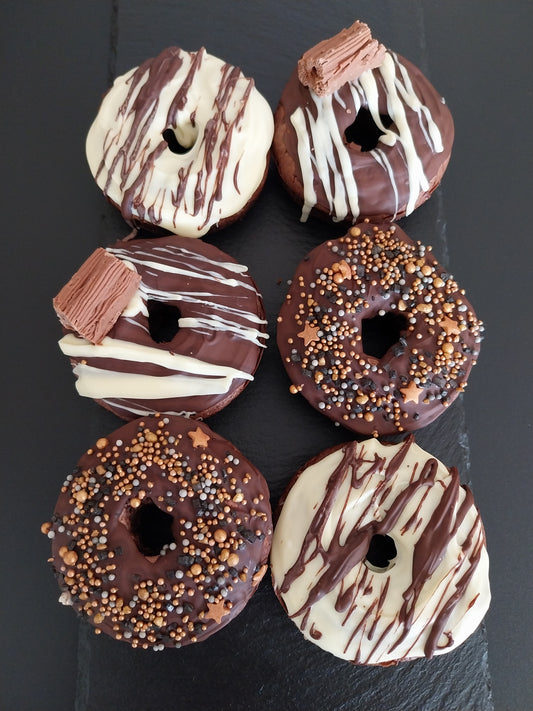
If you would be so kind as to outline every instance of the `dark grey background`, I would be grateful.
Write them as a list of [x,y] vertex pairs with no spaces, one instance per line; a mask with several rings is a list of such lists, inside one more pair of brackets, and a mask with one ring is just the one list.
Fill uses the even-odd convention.
[[[10,711],[39,710],[241,709],[490,710],[527,711],[532,705],[532,452],[531,273],[533,241],[530,224],[532,176],[532,4],[526,0],[322,2],[78,1],[3,3],[0,7],[3,266],[4,270],[2,478],[0,522],[2,541],[0,708]],[[121,424],[114,416],[75,394],[70,369],[56,346],[60,331],[50,303],[53,296],[96,246],[108,244],[130,231],[97,190],[84,159],[84,138],[110,79],[174,43],[192,51],[201,47],[241,67],[275,108],[286,78],[304,49],[357,20],[366,20],[381,41],[420,66],[447,100],[456,121],[456,138],[452,159],[441,187],[427,204],[400,224],[412,237],[430,245],[462,285],[486,325],[486,339],[466,392],[439,420],[417,435],[417,442],[447,463],[458,465],[464,481],[470,481],[486,527],[491,565],[493,600],[485,625],[462,647],[446,656],[389,669],[355,669],[304,641],[275,600],[268,578],[241,616],[212,639],[194,647],[157,653],[139,651],[95,634],[57,602],[58,590],[46,562],[50,547],[38,528],[51,514],[62,481],[87,446]],[[208,239],[249,267],[263,292],[272,338],[253,385],[208,424],[233,442],[265,473],[275,502],[294,471],[312,455],[350,436],[291,395],[274,344],[275,318],[294,268],[307,251],[324,239],[342,235],[342,228],[313,221],[303,224],[272,169],[263,194],[244,221]]]

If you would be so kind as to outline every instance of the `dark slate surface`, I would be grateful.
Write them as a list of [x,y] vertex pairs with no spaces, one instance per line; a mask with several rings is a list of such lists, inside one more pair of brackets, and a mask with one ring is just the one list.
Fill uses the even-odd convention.
[[[2,90],[1,135],[5,154],[2,167],[4,293],[11,296],[3,326],[4,417],[1,513],[2,555],[2,647],[0,708],[9,711],[41,709],[88,711],[165,709],[305,709],[386,711],[526,711],[531,705],[531,460],[531,314],[522,304],[530,305],[533,250],[528,218],[531,199],[531,27],[533,7],[529,2],[426,2],[422,0],[342,2],[289,2],[95,1],[3,3],[0,13]],[[417,442],[448,464],[455,464],[472,487],[488,533],[493,600],[486,622],[461,648],[443,657],[382,669],[353,668],[304,641],[276,601],[268,577],[243,613],[217,635],[198,646],[158,653],[142,652],[99,635],[57,603],[58,591],[46,563],[50,548],[38,528],[51,514],[60,484],[87,446],[120,424],[115,417],[75,394],[71,374],[57,347],[58,329],[50,300],[95,245],[111,243],[129,231],[92,182],[84,157],[84,137],[110,79],[173,43],[192,51],[201,47],[243,68],[274,108],[285,81],[299,55],[311,45],[356,20],[368,21],[378,39],[419,65],[447,99],[456,120],[456,146],[442,186],[428,203],[401,223],[410,236],[433,246],[436,255],[458,279],[487,325],[487,336],[466,392],[442,417],[417,435]],[[233,442],[265,473],[275,503],[293,472],[315,453],[350,437],[292,395],[273,342],[276,315],[285,293],[285,283],[304,254],[322,240],[342,235],[343,228],[313,221],[303,225],[272,169],[263,194],[244,221],[208,239],[249,267],[264,295],[272,339],[253,384],[209,425]]]

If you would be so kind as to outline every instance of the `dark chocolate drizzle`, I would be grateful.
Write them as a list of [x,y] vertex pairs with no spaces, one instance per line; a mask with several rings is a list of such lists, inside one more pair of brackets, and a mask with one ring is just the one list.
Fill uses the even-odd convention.
[[[342,446],[342,459],[328,479],[323,500],[312,520],[294,564],[288,569],[278,588],[280,595],[287,593],[295,581],[304,574],[306,566],[318,556],[323,562],[319,574],[310,586],[306,601],[291,614],[291,618],[303,617],[300,627],[304,630],[313,605],[339,585],[340,590],[335,601],[336,612],[346,613],[342,624],[347,623],[361,595],[369,593],[369,570],[365,569],[355,582],[345,588],[342,580],[358,564],[364,561],[372,536],[389,534],[408,504],[423,486],[429,490],[435,485],[439,464],[436,459],[430,458],[420,467],[415,467],[410,482],[396,494],[382,519],[361,525],[362,518],[367,517],[374,502],[383,502],[394,489],[393,479],[402,466],[414,440],[412,434],[402,444],[388,463],[376,456],[373,462],[364,458],[364,447],[355,442]],[[415,545],[413,556],[411,582],[403,594],[404,601],[396,616],[374,642],[374,650],[390,635],[390,652],[407,637],[411,628],[419,597],[425,584],[441,563],[449,545],[456,536],[467,514],[475,508],[471,491],[465,486],[461,486],[457,469],[448,469],[450,475],[449,484],[443,488],[440,500]],[[447,647],[453,644],[452,633],[445,631],[446,624],[456,605],[461,601],[478,565],[484,545],[480,518],[476,510],[475,520],[465,540],[460,546],[462,553],[458,560],[468,556],[468,567],[459,579],[453,581],[454,589],[430,625],[423,653],[429,658],[433,656],[443,635],[447,637]],[[325,547],[321,540],[342,485],[349,476],[352,490],[361,487],[365,479],[381,468],[383,477],[366,509],[346,536],[345,523],[340,516],[330,543]],[[359,632],[364,628],[367,639],[372,640],[381,616],[391,578],[387,577],[377,598],[370,603],[350,636],[345,652]],[[353,661],[361,664],[360,649]],[[465,493],[463,500],[459,503],[461,487]],[[346,539],[343,545],[340,541],[341,535]],[[369,466],[362,472],[363,464]]]
[[[144,223],[161,224],[161,215],[156,213],[154,205],[146,204],[146,193],[153,174],[155,163],[169,147],[164,137],[150,152],[145,147],[145,139],[159,109],[159,96],[169,83],[176,83],[176,76],[183,63],[183,51],[174,47],[165,50],[157,57],[147,60],[136,69],[128,80],[130,84],[126,98],[117,110],[116,121],[123,121],[128,114],[133,116],[132,128],[118,150],[113,139],[115,128],[108,129],[102,158],[95,175],[96,180],[107,173],[103,186],[103,194],[109,194],[111,183],[116,171],[120,166],[121,213],[130,224]],[[196,138],[205,161],[203,167],[195,176],[193,215],[199,215],[205,208],[205,219],[199,227],[200,231],[211,222],[215,205],[223,200],[222,189],[225,171],[228,165],[233,132],[239,129],[255,81],[244,78],[239,68],[225,64],[218,79],[214,76],[213,81],[218,81],[218,92],[213,102],[213,117],[207,121],[202,135]],[[185,107],[190,89],[206,55],[206,49],[191,53],[192,62],[184,80],[178,85],[166,118],[166,127],[176,128],[179,114]],[[178,210],[185,209],[184,200],[187,184],[191,176],[192,163],[177,170],[175,189],[171,189],[171,201],[175,208],[174,223]],[[240,107],[232,121],[226,120],[226,113],[240,80],[247,82],[239,102]],[[215,188],[208,196],[206,190],[210,176],[215,173]],[[126,187],[131,179],[133,165],[140,164],[135,179]],[[108,166],[109,151],[117,152]],[[195,110],[189,117],[191,124],[195,125]],[[218,151],[214,150],[221,135],[222,140]],[[232,178],[236,186],[237,170]]]

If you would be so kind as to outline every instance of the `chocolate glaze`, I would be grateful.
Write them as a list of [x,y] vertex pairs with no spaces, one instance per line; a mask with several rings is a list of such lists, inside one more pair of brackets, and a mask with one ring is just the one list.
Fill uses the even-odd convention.
[[[136,419],[98,441],[82,457],[71,475],[64,482],[48,531],[52,541],[52,565],[62,592],[61,601],[75,609],[100,631],[139,647],[159,649],[165,646],[178,647],[205,639],[236,617],[254,592],[265,571],[272,531],[268,486],[260,473],[234,446],[201,423],[178,417]],[[171,537],[158,553],[139,549],[139,534],[133,523],[135,514],[149,504],[171,518]]]
[[[447,468],[415,445],[412,434],[399,445],[383,445],[375,440],[349,443],[327,450],[306,464],[295,476],[281,502],[289,510],[284,520],[280,515],[274,534],[271,562],[275,590],[288,613],[308,638],[329,651],[357,663],[388,664],[415,657],[439,655],[464,640],[479,624],[489,602],[485,540],[482,524],[469,488],[461,485],[456,468]],[[372,536],[392,535],[399,549],[391,569],[375,572],[365,564],[365,559]],[[473,620],[465,620],[477,604]],[[406,520],[406,513],[415,507],[415,513]],[[336,465],[326,463],[333,456]],[[305,487],[310,487],[313,493],[307,495]],[[337,615],[327,611],[332,605]],[[284,546],[291,552],[282,554]]]
[[[483,327],[459,286],[433,256],[430,248],[414,242],[396,225],[370,225],[367,221],[351,229],[345,237],[318,245],[299,265],[278,318],[277,342],[283,363],[292,382],[291,392],[301,392],[311,405],[335,421],[356,432],[379,435],[416,430],[437,418],[466,386],[468,375],[478,356]],[[379,357],[364,353],[363,322],[387,314],[398,315],[404,325],[397,340]]]
[[[99,347],[86,349],[83,339],[75,339],[70,349],[62,338],[60,345],[70,358],[76,375],[93,368],[95,376],[107,375],[111,388],[115,383],[110,374],[130,374],[145,377],[139,382],[139,391],[126,397],[101,394],[86,393],[122,418],[132,419],[140,415],[164,412],[200,417],[205,417],[221,409],[240,393],[252,378],[261,358],[266,338],[266,324],[261,296],[246,269],[220,250],[202,241],[173,237],[119,242],[107,249],[110,253],[133,266],[142,279],[133,302],[123,312]],[[160,300],[179,309],[179,329],[170,341],[157,343],[151,337],[147,302],[151,299]],[[179,386],[175,395],[165,397],[164,390],[157,397],[143,396],[141,387],[152,378],[167,378],[174,375],[181,377],[183,388]],[[202,388],[216,377],[216,371],[226,368],[235,369],[233,377],[215,393],[202,394]],[[131,357],[126,361],[115,356],[116,351],[123,343],[131,346]],[[192,360],[193,372],[184,373],[180,355]],[[158,352],[169,360],[158,364]],[[72,340],[76,333],[66,330]],[[205,366],[208,371],[204,376],[201,371]],[[151,349],[142,354],[139,349]]]
[[[313,146],[312,125],[318,123],[317,136],[331,131],[325,118],[318,118],[319,100],[299,81],[296,68],[283,91],[275,116],[275,132],[273,144],[273,154],[281,177],[292,196],[301,204],[304,199],[304,174],[298,152],[298,136],[292,121],[295,112],[302,109],[311,149],[303,149],[313,159],[313,188],[316,193],[316,204],[303,207],[302,219],[306,219],[306,211],[328,215],[335,220],[344,220],[354,223],[367,217],[374,221],[395,220],[412,211],[427,199],[440,182],[450,158],[454,135],[453,119],[444,101],[417,67],[407,60],[389,51],[387,56],[394,61],[396,84],[406,86],[406,75],[418,100],[428,111],[410,108],[403,98],[402,91],[398,91],[400,112],[391,105],[390,95],[380,67],[364,72],[374,77],[377,94],[376,99],[370,100],[360,80],[345,83],[332,96],[331,107],[341,143],[347,151],[348,160],[351,164],[350,180],[354,180],[354,187],[347,188],[341,165],[338,147],[333,146],[323,154],[330,167],[326,173],[320,175],[315,158],[320,149]],[[348,142],[344,134],[356,118],[358,111],[370,107],[383,116],[389,116],[392,121],[389,134],[394,140],[393,146],[379,141],[375,150],[363,151],[357,144]],[[338,180],[348,192],[357,192],[357,200],[347,200],[346,213],[327,196],[329,191],[342,198],[342,191],[335,185]],[[443,146],[437,146],[430,137],[428,115],[437,128]],[[421,173],[427,182],[419,186],[415,184],[414,173]],[[397,127],[404,123],[405,142],[399,139],[400,132]],[[412,141],[412,158],[408,159]]]

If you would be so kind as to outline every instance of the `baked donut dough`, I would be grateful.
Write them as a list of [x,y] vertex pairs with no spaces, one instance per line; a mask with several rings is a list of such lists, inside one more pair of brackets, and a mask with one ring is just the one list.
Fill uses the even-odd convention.
[[185,236],[200,237],[214,228],[224,226],[243,214],[258,194],[266,176],[273,133],[273,116],[269,105],[255,87],[253,80],[245,77],[240,70],[207,53],[204,48],[192,53],[172,46],[118,78],[105,96],[86,139],[86,153],[91,172],[106,197],[119,208],[125,220],[134,227],[153,227]]
[[99,631],[142,648],[178,647],[205,639],[234,619],[255,591],[266,570],[272,532],[268,487],[260,472],[231,444],[202,423],[175,416],[132,421],[98,442],[83,455],[73,473],[65,480],[51,520],[41,530],[52,539],[52,565],[62,591],[60,601],[73,607]]
[[271,569],[275,591],[292,620],[309,640],[338,657],[357,664],[388,665],[405,660],[442,654],[456,648],[478,627],[488,609],[490,598],[488,571],[489,566],[483,526],[469,489],[460,485],[457,469],[449,469],[415,444],[411,434],[403,443],[388,446],[373,439],[360,443],[348,443],[323,453],[307,464],[288,487],[275,528],[271,554]]
[[[363,71],[354,80],[346,81],[331,93],[318,96],[311,86],[303,86],[296,68],[283,91],[275,116],[273,154],[280,175],[290,194],[302,205],[301,221],[305,221],[311,212],[339,221],[354,223],[366,217],[375,221],[394,220],[409,214],[429,197],[440,182],[450,158],[454,135],[453,118],[443,99],[417,67],[396,53],[387,50],[380,55],[379,66]],[[344,34],[324,42],[324,53],[336,41],[335,52],[343,55]],[[349,53],[341,58],[347,65],[351,59]]]
[[377,436],[415,430],[435,420],[466,386],[469,373],[478,356],[483,327],[458,284],[433,256],[431,248],[414,242],[396,225],[363,222],[351,228],[344,237],[326,242],[313,249],[298,267],[278,317],[277,342],[284,365],[292,382],[291,392],[300,393],[319,411],[353,431]]
[[[125,420],[159,412],[204,418],[220,410],[238,395],[251,380],[261,358],[267,336],[262,299],[246,268],[215,247],[200,240],[170,236],[143,240],[120,241],[105,250],[97,250],[54,300],[54,306],[67,331],[59,343],[62,352],[70,358],[79,394],[92,398]],[[108,321],[113,292],[128,276],[135,277],[134,290],[127,303],[121,302]],[[104,331],[92,336],[93,324],[105,323]],[[107,261],[112,263],[108,274]],[[102,315],[97,309],[102,304]]]

